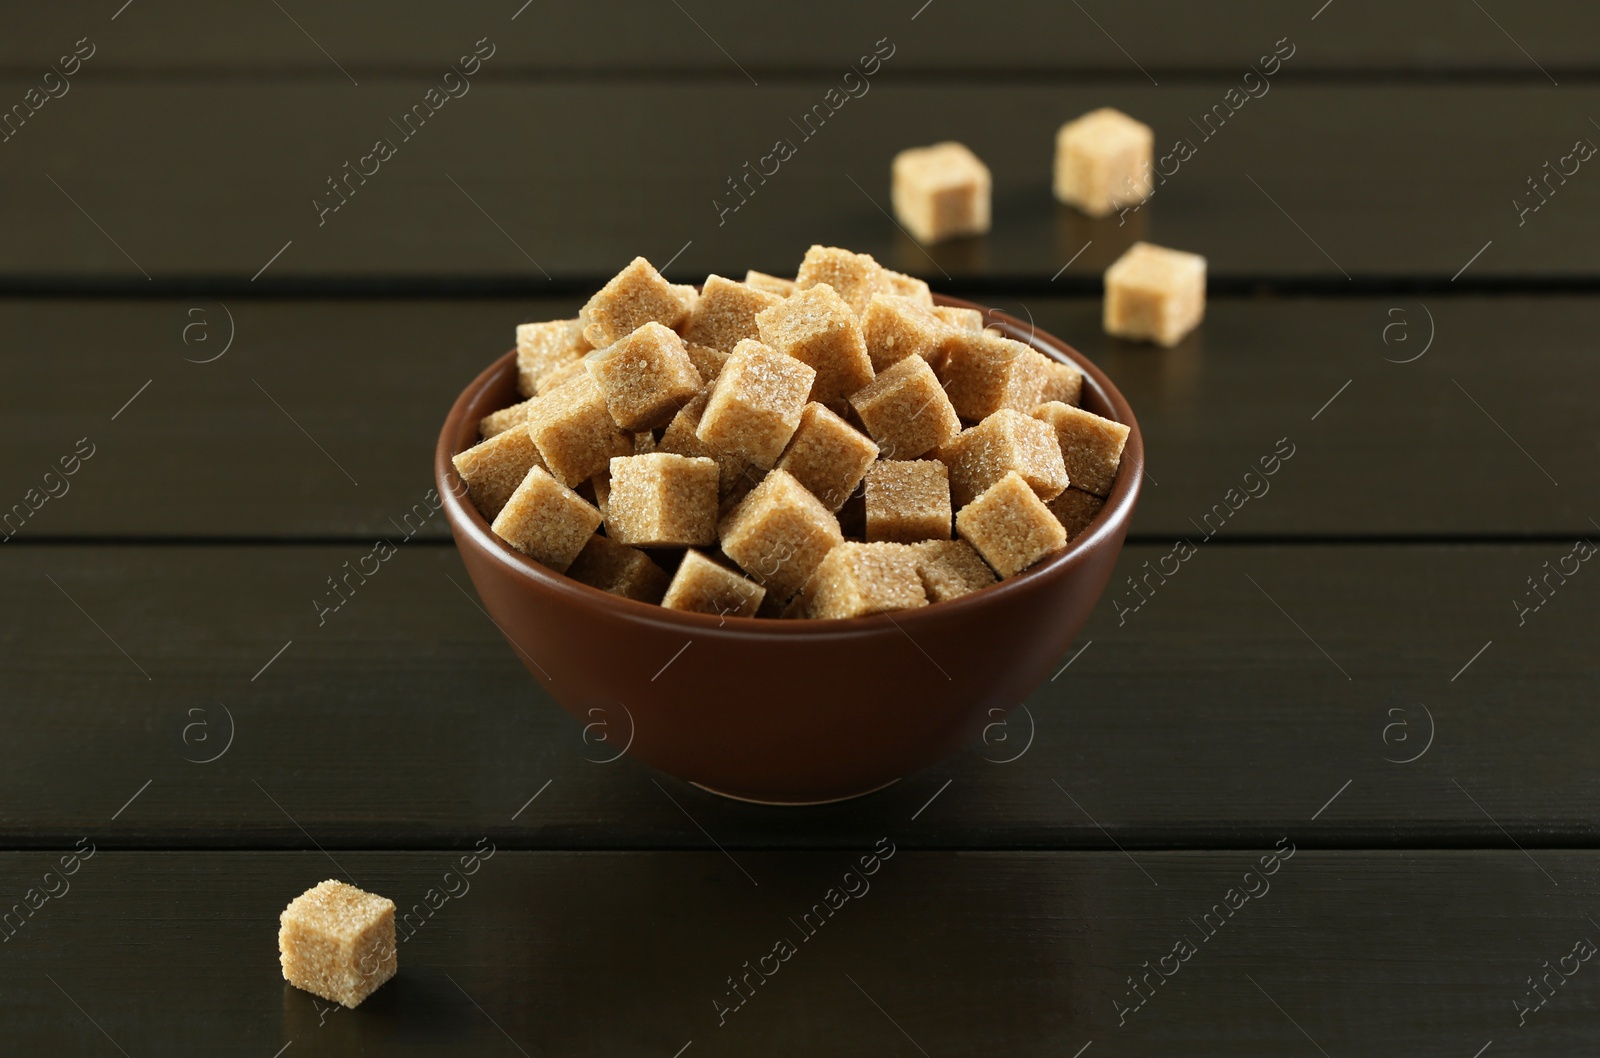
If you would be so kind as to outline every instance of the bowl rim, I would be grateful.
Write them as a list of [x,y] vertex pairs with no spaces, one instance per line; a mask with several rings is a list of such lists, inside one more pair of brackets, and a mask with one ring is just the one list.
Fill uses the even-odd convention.
[[1088,528],[1056,554],[1017,575],[958,598],[912,609],[840,620],[728,616],[676,610],[608,593],[556,572],[511,547],[493,533],[487,521],[466,498],[466,490],[453,463],[468,409],[480,393],[514,369],[515,348],[498,358],[473,379],[457,397],[443,423],[435,451],[435,476],[439,497],[458,543],[466,536],[520,580],[575,602],[612,610],[618,618],[696,633],[822,639],[861,635],[893,627],[907,635],[922,623],[973,614],[1059,577],[1083,563],[1088,552],[1124,535],[1140,494],[1144,469],[1144,447],[1139,426],[1127,399],[1095,364],[1065,341],[1003,311],[952,296],[934,294],[936,305],[979,310],[986,324],[1054,359],[1076,366],[1118,422],[1130,427],[1119,471],[1107,500]]

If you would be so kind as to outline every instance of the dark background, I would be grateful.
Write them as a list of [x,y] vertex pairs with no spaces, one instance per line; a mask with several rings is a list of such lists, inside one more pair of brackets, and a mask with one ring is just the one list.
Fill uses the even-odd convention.
[[[988,1055],[1579,1055],[1600,1039],[1600,967],[1564,955],[1600,938],[1595,638],[1600,572],[1548,573],[1599,531],[1595,426],[1600,160],[1530,193],[1580,138],[1600,144],[1600,8],[1575,2],[1117,2],[673,3],[97,3],[12,8],[0,29],[0,106],[60,84],[61,56],[94,52],[0,147],[0,510],[50,486],[61,457],[94,453],[0,548],[0,912],[55,890],[0,946],[0,1051],[61,1054]],[[439,516],[321,626],[311,602],[426,495],[437,427],[459,388],[510,344],[515,323],[567,315],[635,253],[683,283],[750,267],[790,275],[813,241],[864,250],[949,292],[1030,317],[1094,358],[1131,400],[1145,433],[1149,478],[1117,580],[1060,674],[967,753],[873,796],[828,808],[779,811],[719,800],[633,763],[549,703],[479,608]],[[276,913],[317,879],[342,876],[412,907],[483,839],[496,853],[400,950],[401,974],[357,1011],[334,1011],[280,980]],[[1123,225],[1056,206],[1048,182],[1056,127],[1103,104],[1152,124],[1160,153],[1188,137],[1197,153]],[[1100,271],[1137,237],[1208,256],[1211,302],[1203,329],[1169,351],[1109,340],[1099,328]],[[923,252],[884,216],[893,153],[944,138],[967,142],[994,171],[994,232]],[[720,1027],[712,1003],[881,837],[898,849],[859,897]],[[1285,437],[1296,455],[1137,612],[1122,579],[1169,550]],[[792,124],[883,39],[894,48],[869,88],[803,142]],[[494,51],[470,85],[404,142],[392,123],[481,41]],[[1297,853],[1208,941],[1195,925],[1280,838]],[[1193,123],[1285,39],[1272,87],[1204,141]],[[799,149],[737,212],[724,184],[782,136]],[[336,212],[324,185],[383,136],[399,148]],[[1135,1013],[1129,984],[1183,937],[1201,949]],[[65,879],[60,857],[93,846]]]

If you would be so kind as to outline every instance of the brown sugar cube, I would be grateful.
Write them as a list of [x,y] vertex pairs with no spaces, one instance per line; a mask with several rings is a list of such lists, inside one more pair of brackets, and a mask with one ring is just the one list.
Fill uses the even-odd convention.
[[[592,494],[594,504],[604,517],[608,511],[610,490],[611,489],[609,467],[594,475],[585,483],[588,487],[588,492]],[[584,485],[580,485],[577,489],[582,490]]]
[[542,396],[574,380],[588,375],[588,369],[584,357],[579,358],[559,366],[543,374],[536,385],[537,394]]
[[1103,326],[1107,334],[1127,339],[1148,340],[1169,348],[1177,344],[1203,320],[1205,306],[1206,261],[1203,256],[1137,242],[1104,272]]
[[543,465],[543,461],[527,430],[523,428],[505,430],[454,456],[453,463],[468,490],[468,496],[485,519],[494,520],[531,468]]
[[491,413],[480,420],[479,426],[480,436],[485,439],[492,437],[516,426],[525,424],[529,410],[535,398],[529,399]]
[[873,293],[893,292],[884,275],[885,270],[871,255],[854,253],[840,248],[813,245],[808,250],[797,273],[796,292],[802,292],[821,284],[829,285],[858,315],[864,311]]
[[1008,409],[1002,409],[976,425],[965,430],[934,454],[949,468],[952,498],[956,508],[963,507],[1009,472],[1017,472],[1041,499],[1052,499],[1068,486],[1070,480],[1053,427],[1039,419]]
[[757,338],[759,334],[755,320],[758,313],[784,300],[777,295],[713,274],[707,278],[701,296],[683,326],[683,340],[729,353],[740,340]]
[[874,464],[866,473],[865,484],[866,539],[870,542],[888,541],[906,543],[950,538],[952,513],[948,471],[944,464],[936,460],[883,461]]
[[836,518],[826,506],[786,471],[773,470],[721,520],[719,535],[723,551],[779,601],[786,600],[801,587],[826,554],[844,539]]
[[1074,487],[1069,487],[1047,505],[1066,531],[1070,540],[1075,539],[1091,523],[1105,504],[1105,499]]
[[762,343],[811,366],[817,373],[808,399],[824,403],[846,398],[872,379],[874,373],[857,315],[828,284],[818,284],[777,302],[756,317]]
[[912,546],[917,553],[918,571],[926,594],[930,602],[941,602],[960,597],[995,583],[996,575],[972,546],[963,539],[925,541]]
[[657,450],[686,456],[711,458],[719,467],[719,494],[725,496],[737,481],[743,480],[750,465],[746,459],[700,440],[697,431],[709,399],[709,392],[703,392],[676,414],[657,444]]
[[754,616],[766,594],[766,589],[694,550],[689,550],[685,554],[660,603],[666,608],[729,616]]
[[658,452],[611,459],[610,486],[605,521],[608,535],[619,543],[645,547],[692,546],[716,543],[717,529],[719,471],[713,460]]
[[686,351],[702,382],[702,387],[708,386],[716,380],[730,353],[690,342],[686,346]]
[[538,393],[537,384],[542,377],[559,367],[579,360],[593,346],[584,338],[581,323],[577,319],[521,324],[516,329],[517,347],[518,393],[526,397]]
[[805,408],[799,425],[776,467],[791,474],[831,511],[838,511],[860,483],[868,468],[878,458],[879,446],[832,411],[817,403],[810,403]]
[[649,322],[657,322],[669,327],[677,327],[689,312],[691,301],[685,290],[668,283],[645,258],[638,256],[585,303],[579,315],[584,336],[596,349],[608,346]]
[[892,365],[850,398],[850,405],[887,458],[914,459],[950,441],[961,430],[957,414],[933,370],[921,356],[910,356]]
[[336,880],[325,880],[293,899],[280,914],[279,944],[281,969],[285,980],[296,987],[353,1009],[397,972],[394,902]]
[[976,332],[980,332],[984,329],[983,314],[980,310],[948,306],[936,306],[931,310],[939,319],[958,330]]
[[530,412],[527,429],[545,465],[557,480],[570,487],[605,469],[613,456],[629,454],[632,450],[632,438],[616,428],[598,383],[587,374],[543,395]]
[[606,349],[589,354],[586,359],[588,371],[598,384],[613,420],[622,430],[639,431],[665,425],[677,410],[698,394],[703,384],[679,334],[659,323],[650,321]]
[[656,437],[653,431],[647,430],[634,433],[632,438],[633,444],[633,455],[647,454],[655,451],[657,442]]
[[1017,574],[1067,543],[1067,532],[1022,476],[1013,471],[1007,473],[987,490],[958,511],[955,522],[958,535],[972,545],[1002,578]]
[[1075,406],[1080,403],[1083,383],[1083,373],[1074,366],[1045,357],[1044,362],[1046,381],[1041,393],[1041,403],[1055,401]]
[[835,547],[821,562],[808,582],[792,615],[812,619],[843,619],[926,606],[927,600],[918,571],[918,554],[912,547],[897,543],[865,543],[847,542]]
[[1121,206],[1141,204],[1150,194],[1153,136],[1150,127],[1110,107],[1094,110],[1061,126],[1057,134],[1054,168],[1054,192],[1057,199],[1095,217],[1105,217]]
[[978,422],[1004,407],[1027,413],[1043,401],[1046,390],[1054,385],[1060,385],[1059,374],[1052,369],[1050,360],[1028,345],[990,332],[955,331],[946,345],[944,359],[937,370],[957,414],[965,421]]
[[602,517],[599,510],[541,468],[533,467],[490,526],[493,531],[514,548],[557,572],[565,571],[601,523]]
[[794,280],[774,276],[754,270],[748,270],[744,280],[745,284],[756,289],[782,297],[786,297],[795,292],[796,287]]
[[592,535],[565,572],[570,578],[609,593],[647,603],[660,603],[669,582],[669,576],[643,552],[601,535]]
[[909,275],[884,268],[883,275],[887,285],[887,291],[890,295],[908,298],[917,304],[930,310],[935,307],[931,289],[926,281]]
[[810,365],[748,338],[737,344],[712,388],[695,433],[699,440],[713,447],[765,468],[774,465],[797,427],[817,373]]
[[933,244],[953,237],[986,233],[990,228],[991,176],[987,167],[964,144],[945,142],[931,146],[900,151],[893,160],[891,196],[895,217],[913,238],[924,244]]
[[942,361],[945,345],[952,335],[952,328],[932,311],[909,298],[879,294],[873,296],[861,318],[861,327],[873,372],[880,372],[908,356],[917,355],[935,365]]
[[1055,433],[1064,464],[1072,485],[1086,492],[1102,497],[1107,496],[1115,480],[1130,427],[1062,402],[1049,402],[1039,406],[1032,415],[1051,426]]

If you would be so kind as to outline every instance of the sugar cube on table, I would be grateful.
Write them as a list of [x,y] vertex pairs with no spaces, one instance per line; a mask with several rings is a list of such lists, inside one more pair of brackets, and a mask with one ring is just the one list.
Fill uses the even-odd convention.
[[759,290],[782,297],[786,297],[793,293],[796,288],[794,280],[774,276],[755,270],[747,270],[744,280],[745,284]]
[[796,277],[796,293],[824,284],[830,286],[858,315],[863,312],[874,293],[892,293],[893,289],[885,276],[885,270],[870,254],[860,254],[839,248],[813,245],[806,252]]
[[815,570],[800,594],[784,615],[792,617],[814,619],[841,619],[914,608],[928,605],[918,570],[918,556],[911,546],[898,543],[868,543],[846,542],[832,549]]
[[536,394],[538,381],[553,370],[581,359],[593,346],[583,337],[583,327],[578,319],[569,319],[518,325],[516,329],[518,381],[518,393],[526,398]]
[[631,454],[633,446],[632,437],[617,428],[598,382],[586,372],[583,376],[544,394],[530,410],[526,429],[550,473],[563,484],[572,487],[606,468],[613,456]]
[[811,366],[754,340],[746,339],[736,345],[712,388],[696,430],[697,438],[708,445],[762,467],[772,467],[795,432],[817,373]]
[[592,535],[567,570],[565,574],[575,580],[609,593],[647,603],[659,604],[669,583],[669,575],[643,552],[601,535]]
[[935,449],[955,437],[961,429],[957,413],[934,371],[921,356],[910,356],[889,366],[871,382],[851,396],[849,404],[887,458],[913,459]]
[[995,573],[972,546],[963,539],[925,541],[912,545],[917,554],[917,567],[926,596],[930,602],[942,602],[961,597],[997,582]]
[[595,348],[605,348],[649,322],[657,322],[669,328],[677,328],[688,314],[694,301],[692,287],[681,287],[669,284],[645,258],[637,257],[605,284],[583,307],[579,315],[584,337]]
[[780,603],[800,588],[826,554],[844,539],[835,515],[794,477],[783,470],[772,470],[723,518],[718,531],[723,551]]
[[1103,508],[1105,500],[1100,497],[1070,486],[1047,504],[1053,515],[1060,521],[1070,540],[1075,539],[1083,532]]
[[719,471],[716,463],[708,458],[657,452],[612,459],[605,523],[608,535],[621,544],[644,547],[692,546],[716,543],[717,537]]
[[865,479],[865,533],[867,541],[909,543],[950,538],[952,511],[948,470],[942,462],[929,460],[881,460],[868,469]]
[[1153,133],[1146,125],[1111,107],[1094,110],[1061,126],[1057,134],[1053,189],[1058,200],[1095,217],[1105,217],[1120,207],[1142,203],[1152,190]]
[[293,899],[280,915],[279,944],[281,969],[285,980],[296,987],[353,1009],[397,972],[394,902],[337,880],[325,880]]
[[874,373],[860,324],[854,311],[830,284],[820,283],[776,302],[755,317],[762,342],[769,347],[809,365],[817,373],[808,399],[824,403],[846,398],[871,380]]
[[1026,413],[1047,399],[1059,399],[1058,394],[1070,384],[1066,371],[1076,371],[1049,359],[1027,344],[987,331],[964,331],[955,331],[946,343],[944,356],[938,368],[938,374],[958,415],[969,422],[980,421],[1000,409],[1009,408]]
[[453,463],[468,491],[468,497],[485,519],[492,520],[500,511],[532,467],[543,466],[543,461],[527,429],[520,427],[503,431],[454,456]]
[[957,142],[944,142],[932,146],[901,151],[893,160],[891,198],[895,217],[914,239],[926,245],[954,237],[986,233],[990,228],[992,179],[989,170],[969,148]]
[[945,345],[951,336],[952,328],[931,309],[905,297],[879,294],[873,296],[861,318],[861,328],[872,370],[881,372],[908,356],[917,355],[936,366],[942,359]]
[[745,283],[736,282],[714,274],[707,278],[699,299],[683,326],[683,340],[729,353],[740,340],[760,337],[755,321],[757,314],[781,302],[783,297]]
[[959,509],[1010,472],[1017,472],[1041,499],[1052,499],[1071,483],[1054,429],[1049,423],[1009,409],[1001,409],[974,426],[963,431],[936,452],[936,457],[949,468],[952,500]]
[[863,477],[879,454],[878,444],[824,406],[814,402],[806,405],[799,425],[776,467],[791,474],[830,510],[837,512],[861,482]]
[[479,425],[480,436],[485,439],[492,437],[514,427],[525,424],[530,406],[535,398],[530,398],[489,414],[481,419]]
[[766,589],[694,550],[688,550],[685,554],[664,595],[661,604],[665,608],[729,616],[754,616],[766,594]]
[[1047,555],[1063,547],[1067,541],[1066,531],[1029,484],[1016,471],[1010,471],[956,513],[955,524],[958,535],[972,545],[992,568],[1004,578],[1020,573]]
[[602,522],[600,510],[540,468],[533,467],[491,524],[491,529],[511,546],[558,573],[566,570]]
[[1205,306],[1206,259],[1201,255],[1135,242],[1104,274],[1103,326],[1107,334],[1122,338],[1151,341],[1168,348],[1177,344],[1203,320]]
[[1070,483],[1076,488],[1100,497],[1109,496],[1131,428],[1078,407],[1058,402],[1047,402],[1034,409],[1033,416],[1050,425],[1054,431]]
[[586,367],[599,386],[609,412],[617,427],[627,431],[649,430],[666,424],[676,411],[699,393],[704,384],[688,353],[683,338],[669,328],[657,322],[648,322],[605,349],[587,354]]

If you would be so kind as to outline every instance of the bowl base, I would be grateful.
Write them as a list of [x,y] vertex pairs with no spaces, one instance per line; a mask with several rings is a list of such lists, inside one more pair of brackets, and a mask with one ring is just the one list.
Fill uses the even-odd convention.
[[744,803],[777,807],[801,807],[827,805],[852,800],[881,791],[901,781],[897,778],[877,786],[851,794],[817,800],[774,800],[760,799],[724,791],[691,780],[690,784],[703,791],[717,796]]

